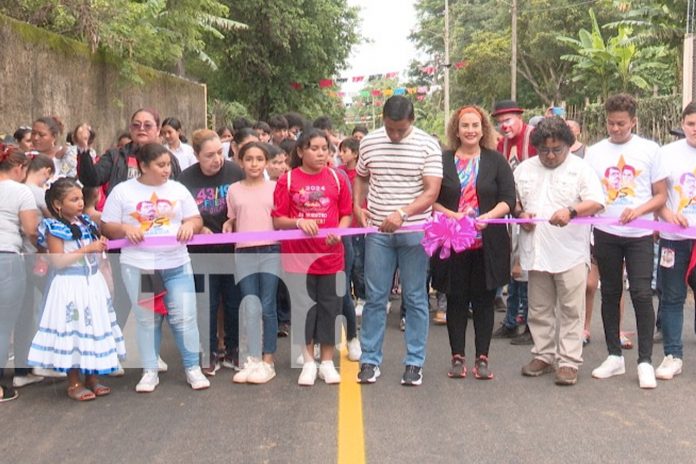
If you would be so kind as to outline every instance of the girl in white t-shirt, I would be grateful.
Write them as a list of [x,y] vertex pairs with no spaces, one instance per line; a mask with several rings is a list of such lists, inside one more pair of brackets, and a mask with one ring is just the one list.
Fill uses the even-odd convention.
[[[271,239],[255,242],[238,243],[235,249],[236,269],[244,275],[237,275],[244,304],[240,307],[244,312],[249,355],[243,369],[232,378],[235,383],[250,383],[259,384],[268,382],[275,376],[274,361],[278,328],[276,305],[276,296],[280,269],[279,244]],[[256,141],[243,146],[239,153],[239,160],[245,173],[245,179],[230,186],[227,197],[229,219],[223,226],[224,232],[270,231],[274,230],[271,214],[273,207],[273,198],[276,182],[265,179],[264,173],[267,166],[269,155],[268,146]],[[254,295],[261,304],[259,308]],[[258,337],[262,333],[262,342]]]
[[194,152],[192,147],[186,143],[186,139],[182,134],[182,126],[180,121],[170,116],[163,121],[160,133],[165,143],[167,148],[177,159],[182,171],[197,162]]
[[[199,360],[199,335],[196,313],[196,298],[190,258],[185,244],[202,228],[202,220],[195,201],[188,190],[178,182],[169,180],[171,169],[171,160],[166,147],[152,143],[141,146],[136,154],[140,176],[118,184],[107,198],[101,218],[105,235],[112,239],[126,239],[136,246],[126,246],[120,256],[123,279],[137,323],[137,342],[144,373],[136,388],[137,392],[153,392],[159,382],[158,365],[162,322],[167,319],[183,361],[187,380],[194,390],[208,388],[210,384],[201,371]],[[151,246],[140,242],[152,236],[176,236],[177,243],[173,245]],[[141,287],[143,282],[148,284],[146,289]]]

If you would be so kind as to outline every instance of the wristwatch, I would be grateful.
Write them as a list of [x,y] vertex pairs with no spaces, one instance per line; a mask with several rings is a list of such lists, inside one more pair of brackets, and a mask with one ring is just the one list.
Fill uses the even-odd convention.
[[401,208],[400,208],[396,210],[398,211],[397,212],[400,216],[402,221],[404,222],[408,219],[409,215]]
[[567,207],[567,208],[570,214],[570,218],[572,219],[576,218],[578,214],[574,207],[570,206]]

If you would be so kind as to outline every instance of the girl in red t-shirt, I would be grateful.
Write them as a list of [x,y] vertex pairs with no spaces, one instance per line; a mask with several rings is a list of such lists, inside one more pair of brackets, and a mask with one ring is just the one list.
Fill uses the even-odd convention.
[[[343,247],[340,236],[330,234],[325,237],[281,242],[283,264],[289,278],[298,284],[289,286],[294,304],[292,310],[295,316],[309,307],[306,317],[304,338],[305,344],[303,355],[304,364],[297,384],[308,386],[313,385],[318,374],[328,384],[340,383],[340,377],[333,364],[336,318],[341,313],[342,297],[337,295],[336,274],[344,268]],[[350,226],[352,206],[350,189],[343,177],[327,166],[330,155],[328,137],[323,131],[311,129],[302,133],[292,154],[292,170],[278,179],[274,195],[274,209],[272,213],[275,229],[299,229],[309,236],[316,236],[321,228],[344,228]],[[321,363],[318,369],[312,355],[314,343],[320,344]],[[311,303],[306,305],[299,304],[303,296],[311,298]],[[302,327],[296,323],[292,327]]]

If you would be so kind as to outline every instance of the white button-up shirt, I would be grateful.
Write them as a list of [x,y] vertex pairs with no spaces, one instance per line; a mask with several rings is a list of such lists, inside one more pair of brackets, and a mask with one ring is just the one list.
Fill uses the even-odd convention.
[[[604,198],[601,185],[595,173],[585,161],[568,153],[566,160],[553,170],[543,166],[538,156],[522,162],[514,172],[518,197],[524,212],[535,214],[537,218],[549,220],[555,211],[589,199],[604,206]],[[569,224],[563,228],[546,223],[538,223],[532,232],[521,230],[519,240],[520,261],[522,269],[529,271],[540,271],[554,273],[559,273],[570,269],[581,263],[590,263],[590,225]]]

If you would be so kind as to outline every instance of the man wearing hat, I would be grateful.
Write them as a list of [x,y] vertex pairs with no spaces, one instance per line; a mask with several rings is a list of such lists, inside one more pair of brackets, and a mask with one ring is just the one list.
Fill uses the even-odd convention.
[[[505,156],[513,171],[523,161],[536,155],[536,150],[530,142],[530,135],[534,128],[523,121],[522,116],[523,111],[514,100],[501,100],[496,103],[491,116],[496,120],[498,132],[504,136],[498,141],[497,150]],[[508,288],[509,294],[519,296],[509,300],[507,305],[505,318],[501,325],[493,334],[493,338],[512,338],[511,344],[518,345],[532,345],[532,338],[528,326],[521,334],[517,334],[518,318],[518,310],[522,309],[521,323],[526,325],[527,311],[526,297],[527,291],[526,275],[521,275],[518,280],[511,278]],[[517,242],[517,235],[519,231],[519,225],[512,228],[513,243]],[[502,289],[498,289],[500,293],[496,295],[496,308],[499,301],[502,302]],[[519,258],[517,253],[513,253],[513,267]],[[521,304],[514,304],[522,300]]]

